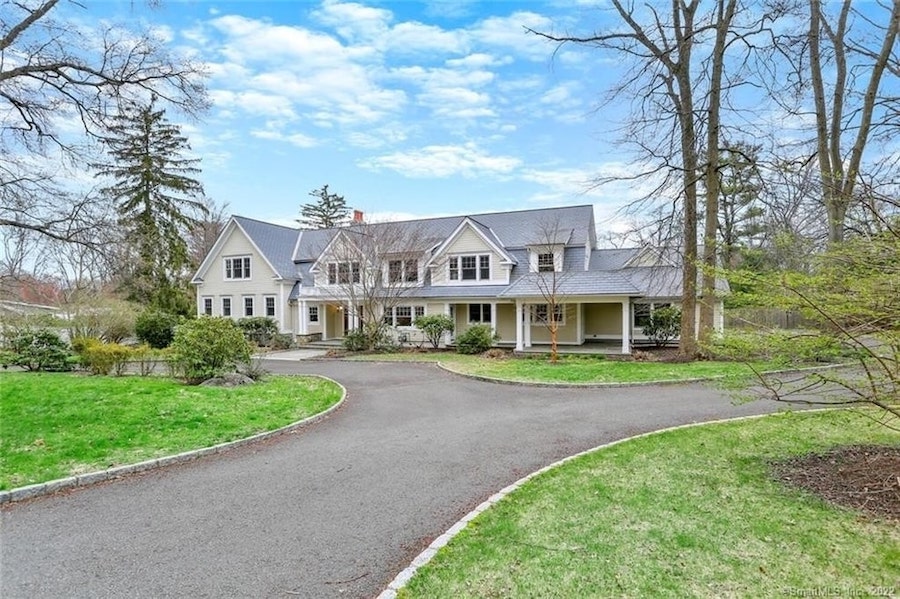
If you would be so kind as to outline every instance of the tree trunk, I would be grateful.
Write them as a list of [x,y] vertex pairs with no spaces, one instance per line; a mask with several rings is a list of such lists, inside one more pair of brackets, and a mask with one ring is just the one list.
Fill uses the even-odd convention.
[[706,195],[705,200],[705,227],[703,245],[703,266],[698,338],[701,348],[708,342],[714,329],[717,257],[717,241],[719,210],[719,195],[720,189],[718,171],[720,160],[719,144],[720,140],[720,128],[721,84],[726,43],[726,39],[736,7],[736,0],[719,0],[717,8],[716,36],[712,56],[712,70],[710,77],[707,117],[706,169],[705,178]]

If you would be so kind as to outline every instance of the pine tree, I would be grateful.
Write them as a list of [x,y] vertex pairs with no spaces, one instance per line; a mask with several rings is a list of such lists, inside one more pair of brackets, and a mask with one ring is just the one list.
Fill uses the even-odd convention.
[[331,228],[345,224],[348,220],[350,210],[346,205],[344,197],[337,194],[329,193],[327,184],[321,188],[311,191],[308,195],[318,198],[318,201],[301,205],[301,218],[296,221],[306,228]]
[[187,140],[182,134],[179,127],[166,119],[164,109],[156,109],[154,96],[148,105],[132,105],[120,114],[103,139],[112,162],[95,165],[99,176],[110,177],[114,181],[101,192],[115,203],[128,248],[123,286],[131,300],[171,311],[183,312],[191,306],[186,294],[185,267],[188,262],[187,233],[207,211],[202,184],[194,178],[201,170],[197,167],[199,159],[184,158],[182,153],[191,150]]

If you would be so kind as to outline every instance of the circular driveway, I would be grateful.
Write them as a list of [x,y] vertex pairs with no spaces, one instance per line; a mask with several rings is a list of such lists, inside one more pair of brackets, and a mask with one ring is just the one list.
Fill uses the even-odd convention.
[[706,385],[685,385],[598,389],[561,389],[494,384],[458,377],[432,365],[325,361],[269,361],[265,367],[277,373],[317,373],[339,380],[349,391],[344,406],[327,419],[298,432],[189,463],[70,492],[3,507],[0,549],[0,596],[5,598],[74,597],[373,597],[423,549],[482,500],[526,474],[566,456],[620,438],[679,424],[775,411],[779,404],[761,401],[735,406],[727,396]]

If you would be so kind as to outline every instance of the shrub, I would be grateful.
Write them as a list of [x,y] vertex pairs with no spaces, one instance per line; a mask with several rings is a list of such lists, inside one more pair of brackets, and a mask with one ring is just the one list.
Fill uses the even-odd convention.
[[238,326],[242,329],[247,339],[259,346],[268,347],[274,337],[278,332],[277,322],[273,319],[268,317],[249,317],[242,318],[237,321]]
[[354,330],[345,334],[343,340],[343,346],[349,351],[363,351],[369,349],[369,339],[365,332],[361,330]]
[[107,375],[113,370],[117,376],[123,375],[132,355],[131,348],[115,343],[108,343],[98,342],[87,345],[82,354],[84,359],[83,363],[93,375]]
[[414,324],[418,329],[422,330],[428,340],[436,350],[438,348],[445,333],[451,333],[454,329],[454,320],[445,314],[435,314],[433,315],[421,316],[415,319]]
[[172,345],[172,360],[180,375],[190,384],[197,384],[207,379],[219,376],[236,369],[238,365],[250,362],[251,348],[240,328],[228,317],[204,317],[187,321],[177,327]]
[[146,310],[137,317],[135,324],[135,334],[140,341],[149,345],[153,348],[159,349],[167,347],[173,342],[175,329],[181,321],[181,317],[174,314],[157,310]]
[[72,365],[72,357],[65,342],[63,342],[57,333],[48,329],[40,329],[36,330],[27,328],[13,332],[7,339],[8,348],[12,355],[10,357],[11,365],[19,366],[31,371],[63,371],[70,370]]
[[475,325],[470,327],[456,338],[457,352],[463,354],[478,354],[490,349],[496,337],[492,334],[491,328],[487,325]]
[[675,307],[670,306],[653,310],[650,316],[649,323],[642,330],[643,334],[647,336],[657,347],[662,347],[666,345],[673,339],[677,338],[680,332],[681,320],[681,310]]
[[291,335],[279,333],[273,336],[270,343],[270,348],[273,350],[286,350],[291,348],[295,345]]
[[96,338],[106,342],[117,343],[134,335],[135,327],[135,309],[133,304],[119,300],[99,299],[90,305],[78,304],[68,307],[69,319],[66,326],[71,340],[79,337]]

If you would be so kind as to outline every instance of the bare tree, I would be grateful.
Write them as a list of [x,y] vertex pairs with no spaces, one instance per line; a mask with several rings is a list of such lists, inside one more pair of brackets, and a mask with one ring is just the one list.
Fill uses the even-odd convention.
[[[733,22],[737,14],[753,14],[735,0],[717,0],[709,13],[699,14],[700,0],[672,1],[668,14],[650,3],[639,8],[622,0],[612,0],[613,12],[621,22],[607,32],[584,36],[558,35],[530,31],[555,42],[583,44],[614,52],[633,61],[622,83],[609,94],[608,102],[628,92],[638,99],[626,130],[626,142],[636,147],[641,160],[649,166],[639,177],[662,177],[663,181],[651,194],[677,188],[682,203],[683,293],[680,351],[691,357],[698,352],[696,318],[698,266],[698,180],[704,178],[706,182],[705,208],[706,222],[700,329],[700,338],[706,337],[712,329],[714,301],[718,187],[717,175],[722,98],[723,93],[739,85],[743,61],[738,61],[724,85],[726,52],[740,41],[744,42],[744,53],[751,52],[753,37],[762,33],[775,15],[766,13],[738,26]],[[698,61],[694,52],[710,48],[707,58]],[[704,127],[706,132],[705,152],[700,150]],[[675,177],[680,178],[680,185],[674,186]]]
[[[813,153],[818,168],[821,198],[828,221],[828,241],[833,244],[844,240],[847,212],[854,203],[855,191],[866,169],[863,159],[866,149],[876,137],[897,139],[900,111],[896,111],[896,98],[891,98],[883,86],[885,76],[900,77],[900,58],[897,53],[898,30],[900,26],[900,3],[896,0],[868,5],[886,11],[884,20],[870,18],[853,7],[851,0],[842,0],[836,14],[830,14],[820,0],[797,5],[807,13],[797,15],[798,21],[807,25],[803,31],[785,33],[777,38],[774,47],[779,62],[785,61],[790,72],[785,77],[777,73],[769,81],[788,80],[792,85],[792,94],[776,88],[769,95],[791,115],[814,118]],[[804,104],[811,100],[814,107],[811,114]]]
[[[167,51],[163,37],[151,29],[141,31],[114,25],[85,26],[56,17],[61,0],[4,2],[0,22],[0,114],[0,151],[5,156],[0,167],[0,226],[31,230],[54,239],[83,243],[90,242],[91,221],[84,219],[85,196],[60,181],[67,172],[56,166],[89,164],[89,142],[103,134],[124,101],[144,100],[152,95],[194,117],[208,106],[201,66]],[[80,134],[70,133],[72,124],[79,126]],[[87,8],[71,1],[72,7]]]
[[439,240],[428,236],[422,227],[413,223],[355,223],[336,229],[328,248],[324,248],[318,277],[324,294],[332,300],[341,302],[348,311],[348,319],[355,322],[362,333],[366,348],[371,349],[383,340],[392,325],[411,326],[417,315],[413,312],[398,314],[394,310],[401,306],[406,298],[417,289],[425,277],[424,266],[428,257],[428,252]]
[[537,242],[529,247],[530,260],[528,277],[532,278],[541,296],[545,303],[539,306],[532,306],[532,317],[547,329],[550,337],[550,361],[555,364],[558,360],[558,336],[560,324],[564,319],[564,313],[567,297],[565,293],[564,283],[574,272],[564,264],[565,254],[565,246],[571,234],[571,229],[561,227],[559,219],[540,222],[537,228],[538,234]]

